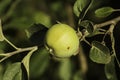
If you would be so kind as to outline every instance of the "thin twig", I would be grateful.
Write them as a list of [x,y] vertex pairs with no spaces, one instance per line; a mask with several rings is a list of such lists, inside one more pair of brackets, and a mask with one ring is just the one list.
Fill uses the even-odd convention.
[[114,11],[118,11],[116,12],[120,11],[120,9],[114,9]]
[[108,31],[109,33],[110,31],[110,35],[112,44],[113,53],[115,57],[119,67],[120,67],[120,63],[118,59],[117,58],[115,50],[114,46],[115,48],[115,42],[113,34],[113,30],[115,25],[120,21],[120,16],[119,16],[115,18],[105,22],[99,24],[95,24],[94,27],[94,29],[100,28],[110,25],[110,27]]
[[22,48],[21,48],[17,50],[12,52],[6,53],[6,56],[1,59],[0,62],[1,62],[10,57],[16,54],[23,52],[32,50],[38,47],[36,46],[32,46],[34,47]]
[[115,40],[113,34],[113,30],[115,26],[116,25],[111,25],[109,30],[111,34],[110,34],[112,45],[112,47],[113,53],[118,64],[118,65],[120,69],[120,63],[117,57],[115,49]]
[[0,18],[0,41],[4,41],[4,37],[2,29],[2,25],[1,20]]
[[0,56],[8,56],[8,54],[2,53],[0,53]]
[[20,49],[13,44],[5,37],[4,36],[4,40],[14,48],[15,49],[17,50]]
[[18,48],[5,37],[2,31],[2,27],[1,18],[0,20],[0,33],[1,41],[5,40],[7,43],[11,45],[14,49],[18,50],[20,48]]
[[79,19],[77,22],[77,29],[78,33],[80,30],[79,26],[82,20],[83,20],[91,6],[92,6],[93,2],[93,0],[90,0],[90,1],[86,7],[88,7],[84,10],[83,8],[82,13],[80,10],[81,14],[80,12],[79,16],[78,20]]

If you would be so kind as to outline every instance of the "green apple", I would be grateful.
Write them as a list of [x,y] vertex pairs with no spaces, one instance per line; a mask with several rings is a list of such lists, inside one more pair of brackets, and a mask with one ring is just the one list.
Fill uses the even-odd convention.
[[75,30],[71,27],[68,25],[60,23],[54,25],[47,31],[45,39],[46,47],[50,52],[53,56],[62,58],[69,57],[78,53],[79,49],[79,39],[77,35]]

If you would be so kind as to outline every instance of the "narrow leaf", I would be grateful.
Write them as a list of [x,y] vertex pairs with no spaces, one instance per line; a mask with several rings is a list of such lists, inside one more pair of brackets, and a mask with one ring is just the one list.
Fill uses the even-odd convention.
[[33,50],[32,50],[23,58],[22,62],[27,72],[28,78],[29,80],[29,66],[30,58],[33,53],[33,52],[37,50],[37,48],[33,48]]
[[[3,78],[3,80],[15,80],[16,75],[21,71],[21,63],[19,62],[15,63],[14,63],[9,66],[8,67],[5,72]],[[18,80],[22,80],[20,79],[22,78],[18,79]],[[23,76],[18,76],[21,77]]]
[[115,56],[112,56],[111,61],[107,64],[105,66],[105,74],[108,80],[117,80],[115,68],[114,57]]
[[95,12],[96,17],[100,17],[103,18],[108,16],[112,14],[115,10],[111,7],[104,7],[97,9]]
[[110,52],[108,48],[99,42],[95,41],[92,43],[92,47],[90,51],[90,55],[89,55],[91,60],[94,62],[98,63],[105,64],[109,63],[111,59]]
[[2,27],[1,18],[0,20],[0,41],[3,41],[4,40],[4,36],[2,31]]
[[73,10],[76,16],[79,16],[80,12],[81,13],[83,9],[83,7],[84,9],[87,4],[88,0],[76,0],[76,1],[73,7]]

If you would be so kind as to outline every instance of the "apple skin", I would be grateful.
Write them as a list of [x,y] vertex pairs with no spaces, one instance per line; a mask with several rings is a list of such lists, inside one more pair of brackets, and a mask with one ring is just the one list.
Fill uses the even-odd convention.
[[79,49],[79,39],[77,35],[75,30],[71,27],[68,25],[60,23],[54,25],[47,31],[45,39],[46,47],[50,52],[53,56],[61,58],[69,57],[73,55],[76,55],[78,53]]

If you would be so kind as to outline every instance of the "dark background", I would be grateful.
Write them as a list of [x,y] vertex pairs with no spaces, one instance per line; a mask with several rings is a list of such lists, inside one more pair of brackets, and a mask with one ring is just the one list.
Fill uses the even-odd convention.
[[[30,46],[37,45],[39,46],[39,50],[34,54],[32,56],[30,66],[31,72],[30,70],[31,78],[30,80],[66,80],[61,78],[58,73],[59,73],[59,70],[58,69],[60,65],[60,62],[53,60],[44,49],[43,46],[43,44],[44,36],[47,30],[43,25],[49,27],[57,22],[56,21],[62,22],[70,25],[75,28],[75,25],[77,21],[77,17],[73,14],[72,10],[75,0],[23,0],[19,2],[18,3],[14,9],[10,11],[12,12],[8,14],[10,14],[6,19],[5,17],[10,8],[10,6],[17,0],[13,0],[9,3],[8,3],[0,13],[0,18],[2,19],[3,23],[3,31],[6,37],[16,45],[16,46],[21,47],[26,47]],[[104,65],[95,63],[90,60],[89,55],[90,46],[83,42],[82,43],[83,49],[85,53],[85,55],[87,59],[88,67],[88,69],[85,80],[107,80],[104,71]],[[94,3],[92,8],[90,9],[85,17],[85,19],[88,19],[96,23],[101,23],[107,20],[112,19],[118,16],[120,16],[120,12],[114,13],[108,17],[103,19],[95,17],[94,12],[97,8],[105,6],[110,6],[116,9],[120,9],[120,5],[118,0],[105,0],[99,1],[101,0],[95,0],[95,3]],[[119,60],[120,62],[120,21],[116,26],[114,30],[115,42],[116,45],[115,46],[117,57]],[[73,77],[75,73],[79,70],[79,64],[78,57],[76,56],[72,56],[70,60],[71,62],[72,68],[71,76]],[[13,51],[13,48],[4,42],[0,42],[0,49],[2,49],[1,52],[4,51],[6,52]],[[10,62],[14,62],[21,61],[21,60],[25,55],[23,54],[21,55],[17,55],[12,57],[3,64],[4,65],[8,64],[7,63],[7,61]],[[86,38],[89,39],[87,40],[91,42],[94,40],[100,41],[100,40],[103,36],[104,35],[100,35],[90,38]],[[119,73],[120,75],[120,70],[115,60],[115,66],[118,79],[119,80],[120,78]],[[108,44],[109,47],[111,45],[109,36],[105,39],[107,44]],[[25,30],[27,30],[31,33],[29,33],[29,37],[26,36]],[[38,16],[36,17],[40,18],[40,22],[35,20],[36,18],[33,17]],[[39,13],[42,15],[37,16],[37,12],[39,15]],[[4,0],[0,0],[1,3]],[[46,21],[48,22],[43,22],[42,24],[42,21]],[[25,74],[25,73],[25,69],[23,73]],[[24,76],[25,77],[27,75],[24,75]]]

